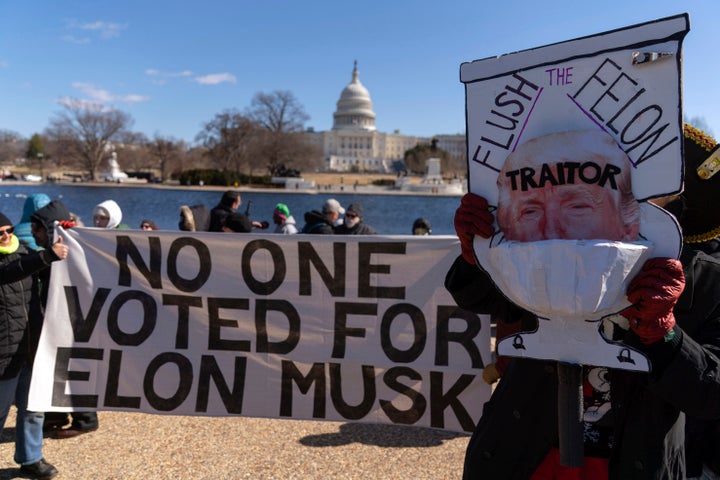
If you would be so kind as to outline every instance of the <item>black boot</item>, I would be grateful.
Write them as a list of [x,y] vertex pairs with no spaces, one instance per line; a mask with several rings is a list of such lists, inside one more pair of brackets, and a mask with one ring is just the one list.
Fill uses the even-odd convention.
[[43,458],[35,463],[25,465],[21,465],[20,470],[22,474],[28,475],[37,480],[45,480],[53,478],[58,474],[58,470]]

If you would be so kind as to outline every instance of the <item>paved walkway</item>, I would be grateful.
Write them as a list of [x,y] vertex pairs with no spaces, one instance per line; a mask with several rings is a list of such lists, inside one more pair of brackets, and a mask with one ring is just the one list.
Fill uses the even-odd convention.
[[[218,418],[167,416],[112,412],[99,412],[100,429],[96,432],[65,440],[45,439],[45,458],[60,470],[59,480],[101,480],[240,479],[320,479],[427,480],[460,479],[465,448],[469,439],[468,435],[429,429],[386,425],[245,418]],[[13,407],[0,443],[0,480],[23,478],[12,458],[14,450],[13,439],[15,420]]]

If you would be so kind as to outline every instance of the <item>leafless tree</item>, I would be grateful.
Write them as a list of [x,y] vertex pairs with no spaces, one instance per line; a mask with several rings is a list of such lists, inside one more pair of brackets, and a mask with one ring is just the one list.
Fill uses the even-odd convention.
[[301,104],[290,91],[278,91],[268,94],[260,92],[255,95],[252,100],[250,109],[248,111],[248,116],[264,128],[272,132],[287,133],[300,132],[304,130],[304,124],[309,118]]
[[273,174],[284,168],[292,168],[301,170],[305,168],[315,168],[321,163],[322,155],[317,149],[306,142],[302,134],[305,122],[309,119],[302,106],[292,93],[288,91],[275,91],[269,94],[263,93],[257,93],[253,98],[247,115],[265,130],[261,143],[260,156],[264,159],[267,170]]
[[63,104],[64,109],[56,114],[46,132],[46,136],[53,140],[64,142],[69,148],[67,154],[73,159],[95,180],[98,176],[98,171],[104,160],[109,154],[109,146],[111,142],[120,140],[121,135],[130,127],[133,121],[130,115],[122,111],[105,107],[101,105],[85,102],[75,99],[68,99]]
[[169,172],[181,164],[185,149],[184,142],[178,140],[172,137],[164,137],[156,133],[152,140],[146,141],[146,146],[149,153],[156,161],[156,164],[159,168],[163,181],[167,180]]
[[11,164],[24,157],[24,152],[27,146],[27,140],[22,137],[19,133],[8,130],[0,130],[0,164]]
[[259,129],[253,120],[241,114],[237,110],[231,109],[216,115],[213,120],[205,124],[203,130],[197,135],[196,140],[201,142],[206,150],[205,155],[212,160],[216,167],[226,171],[234,171],[238,173],[247,172],[252,172],[257,144]]

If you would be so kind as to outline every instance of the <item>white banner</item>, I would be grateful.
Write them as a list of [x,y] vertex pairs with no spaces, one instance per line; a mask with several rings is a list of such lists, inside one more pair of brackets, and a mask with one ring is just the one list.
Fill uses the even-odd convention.
[[109,410],[182,415],[241,416],[403,424],[471,432],[491,392],[481,377],[482,367],[491,361],[489,319],[458,308],[443,286],[444,275],[460,250],[456,236],[339,236],[224,234],[78,228],[59,232],[70,248],[68,260],[53,263],[47,313],[34,368],[29,409],[36,411]]

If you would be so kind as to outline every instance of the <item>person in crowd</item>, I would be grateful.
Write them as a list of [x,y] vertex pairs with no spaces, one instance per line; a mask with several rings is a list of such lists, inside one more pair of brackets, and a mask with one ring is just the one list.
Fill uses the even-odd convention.
[[49,271],[49,265],[53,262],[67,258],[68,248],[59,237],[53,244],[42,244],[46,249],[33,252],[27,249],[13,233],[14,229],[12,222],[0,212],[0,424],[3,429],[11,404],[17,405],[14,461],[21,465],[20,474],[38,479],[50,479],[58,474],[57,469],[43,458],[43,413],[27,411],[33,358],[40,332],[37,320],[41,319],[37,273],[44,270]]
[[178,226],[180,231],[208,231],[210,226],[210,212],[207,206],[201,204],[190,206],[184,205],[180,207],[180,218]]
[[340,216],[346,213],[345,209],[341,205],[335,198],[331,198],[324,203],[322,210],[323,215],[327,218],[327,222],[331,224],[333,228],[336,228],[343,223],[344,219]]
[[421,236],[428,235],[432,235],[432,230],[430,222],[426,219],[422,217],[416,219],[413,223],[412,228],[412,234]]
[[85,227],[84,223],[81,218],[81,217],[70,211],[70,215],[71,221],[76,227]]
[[283,203],[278,203],[273,210],[273,222],[276,226],[274,232],[280,234],[294,234],[298,233],[296,222],[287,205]]
[[322,211],[313,210],[304,214],[305,224],[301,233],[312,234],[334,234],[336,226],[341,223],[340,215],[344,214],[345,210],[337,200],[331,198],[326,201],[323,206]]
[[335,234],[346,235],[373,235],[377,234],[374,228],[363,222],[363,209],[361,204],[357,202],[354,202],[346,209],[344,222],[335,229]]
[[118,204],[113,200],[106,200],[95,206],[93,210],[93,226],[98,228],[113,229],[130,229],[127,225],[121,223],[122,221],[122,211]]
[[[599,422],[585,421],[585,459],[583,467],[561,466],[559,452],[557,362],[524,358],[511,358],[478,423],[466,450],[464,479],[495,478],[537,479],[542,478],[632,479],[685,478],[684,433],[686,415],[704,421],[720,418],[720,302],[720,263],[703,253],[685,246],[680,261],[668,258],[650,258],[628,285],[627,296],[632,305],[621,313],[628,321],[616,339],[644,353],[652,363],[651,373],[611,369],[608,373],[611,407]],[[524,211],[505,205],[509,212],[501,212],[502,191],[498,203],[498,224],[508,240],[535,241],[547,238],[614,238],[622,240],[636,236],[634,214],[615,215],[615,219],[606,218],[622,197],[618,190],[602,192],[596,189],[612,190],[609,185],[579,185],[566,177],[566,185],[527,189],[524,193],[536,200],[527,204],[522,193],[506,196],[514,205],[520,203],[534,206]],[[490,315],[498,322],[538,324],[535,315],[512,303],[496,286],[488,274],[476,265],[473,247],[473,236],[489,238],[494,234],[493,217],[486,199],[471,193],[463,196],[454,221],[462,252],[446,274],[445,286],[462,309]],[[548,208],[548,202],[560,202],[565,194],[586,199],[579,211]],[[548,153],[546,164],[551,165],[565,158],[579,159],[577,151],[558,156],[557,145],[547,145],[548,149],[538,148],[536,154]],[[585,386],[583,393],[587,402],[592,394]],[[518,223],[511,225],[499,221],[501,217]],[[596,201],[602,197],[611,205],[601,205]],[[510,177],[500,175],[497,182],[506,182]],[[554,138],[570,143],[572,138]],[[561,221],[558,217],[563,215],[572,217]]]
[[36,193],[28,196],[24,203],[22,215],[20,222],[14,226],[15,230],[15,235],[23,245],[32,250],[38,250],[39,248],[32,235],[30,217],[34,212],[48,204],[51,200],[49,196],[43,193]]
[[[97,412],[72,412],[72,416],[66,412],[46,412],[44,430],[51,432],[57,439],[69,438],[97,430],[99,424]],[[49,242],[50,235],[53,230],[54,221],[72,222],[70,213],[61,202],[52,202],[45,207],[39,210],[32,215],[33,233],[38,245],[42,246]],[[121,223],[122,213],[116,202],[112,200],[107,200],[97,205],[93,211],[93,223],[95,227],[108,229],[117,228],[123,228]],[[47,289],[49,279],[43,282],[44,287],[43,304],[47,299]]]
[[232,213],[236,212],[242,203],[241,197],[239,191],[229,190],[224,192],[219,203],[210,211],[210,222],[209,231],[214,232],[221,232],[225,223],[225,219]]
[[145,230],[159,230],[159,229],[157,225],[153,220],[147,219],[143,219],[140,224],[140,229]]
[[[682,229],[684,242],[686,246],[703,252],[720,261],[720,211],[713,207],[720,198],[720,180],[717,173],[704,180],[701,175],[702,164],[713,155],[717,155],[720,149],[716,140],[693,126],[686,124],[684,128],[684,157],[685,161],[684,190],[682,194],[663,198],[653,202],[675,215]],[[701,419],[688,415],[686,422],[686,440],[685,451],[688,480],[720,480],[720,420]]]

